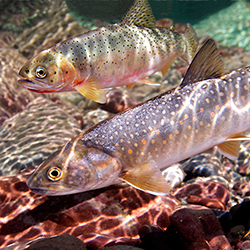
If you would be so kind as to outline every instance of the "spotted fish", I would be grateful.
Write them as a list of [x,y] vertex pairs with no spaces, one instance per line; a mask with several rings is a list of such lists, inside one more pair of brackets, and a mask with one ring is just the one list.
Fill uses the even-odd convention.
[[100,103],[106,103],[105,88],[127,85],[130,89],[135,82],[150,82],[144,79],[160,69],[165,74],[173,61],[176,57],[180,56],[190,63],[193,57],[197,44],[197,38],[195,32],[189,23],[188,25],[185,34],[181,35],[170,29],[155,27],[155,20],[147,0],[136,0],[134,4],[119,24],[115,24],[93,30],[68,40],[62,42],[49,49],[43,51],[27,62],[21,69],[19,83],[31,91],[40,92],[50,92],[77,91],[88,98]]
[[85,191],[103,187],[119,182],[124,181],[137,188],[156,195],[164,195],[170,191],[170,185],[163,177],[160,170],[161,169],[217,145],[226,156],[232,159],[237,158],[240,141],[246,139],[242,133],[250,128],[250,67],[240,69],[224,75],[224,64],[214,41],[210,38],[200,50],[191,64],[181,84],[175,90],[165,93],[103,121],[71,140],[42,163],[28,180],[27,184],[34,191],[49,195],[61,195]]

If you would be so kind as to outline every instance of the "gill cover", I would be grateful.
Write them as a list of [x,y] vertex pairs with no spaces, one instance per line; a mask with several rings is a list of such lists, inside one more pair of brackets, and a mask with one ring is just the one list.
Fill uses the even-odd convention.
[[73,82],[76,77],[76,71],[73,65],[64,57],[59,57],[56,52],[50,50],[46,50],[41,52],[36,56],[27,62],[20,70],[19,75],[23,78],[17,81],[30,90],[38,92],[48,92],[57,91],[62,89],[66,87]]
[[79,140],[77,143],[76,139],[65,144],[64,147],[53,154],[39,166],[35,172],[31,175],[27,182],[27,184],[33,191],[47,195],[64,195],[86,191],[108,186],[117,182],[120,171],[120,167],[116,159],[99,149],[92,147],[88,147]]

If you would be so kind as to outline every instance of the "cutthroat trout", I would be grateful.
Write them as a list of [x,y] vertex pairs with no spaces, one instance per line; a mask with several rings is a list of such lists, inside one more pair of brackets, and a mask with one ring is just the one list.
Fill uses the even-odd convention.
[[136,0],[134,4],[119,24],[115,24],[93,30],[68,40],[62,42],[49,49],[43,51],[27,62],[21,69],[19,74],[22,78],[18,82],[31,91],[40,92],[52,92],[77,91],[86,97],[100,103],[106,103],[105,88],[127,85],[130,89],[135,82],[151,82],[144,79],[160,69],[164,75],[175,58],[179,56],[191,63],[195,51],[197,46],[197,37],[192,27],[188,24],[185,34],[181,35],[167,28],[155,28],[155,20],[147,0]]
[[37,192],[49,195],[60,195],[80,192],[103,187],[123,181],[137,188],[156,195],[164,195],[169,192],[170,186],[163,177],[160,170],[170,165],[217,145],[226,156],[232,159],[237,159],[240,140],[248,139],[242,133],[250,128],[250,67],[240,69],[224,75],[224,65],[214,41],[210,39],[202,47],[191,64],[180,86],[174,90],[158,96],[99,123],[70,141],[41,164],[28,180],[27,184],[32,189]]

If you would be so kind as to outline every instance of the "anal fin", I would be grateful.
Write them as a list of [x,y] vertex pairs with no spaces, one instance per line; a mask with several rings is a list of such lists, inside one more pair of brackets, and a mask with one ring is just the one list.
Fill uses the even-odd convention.
[[74,87],[79,93],[88,98],[96,102],[104,104],[105,102],[106,104],[106,94],[104,89],[102,89],[99,87],[100,85],[98,81],[95,76],[89,76],[85,81],[74,86]]
[[120,176],[120,179],[125,181],[136,188],[155,195],[166,195],[170,190],[170,186],[168,182],[166,181],[158,167],[154,164],[153,165],[151,161],[150,163],[142,166],[133,170],[131,170],[127,171],[124,175]]
[[238,158],[239,154],[240,141],[229,141],[225,142],[221,144],[217,145],[222,154],[226,156],[228,158],[232,160],[236,160]]

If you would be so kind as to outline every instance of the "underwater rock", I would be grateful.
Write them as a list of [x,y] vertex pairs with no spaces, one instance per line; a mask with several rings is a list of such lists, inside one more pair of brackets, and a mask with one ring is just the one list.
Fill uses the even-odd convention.
[[12,43],[18,35],[20,35],[25,28],[34,26],[38,20],[45,16],[47,12],[50,7],[51,0],[38,0],[34,1],[30,0],[23,1],[15,0],[11,1],[1,0],[0,3],[0,39],[1,39],[8,44]]
[[77,121],[70,113],[72,110],[65,110],[50,100],[43,97],[38,97],[27,105],[26,109],[5,121],[0,129],[0,175],[18,174],[22,170],[28,167],[33,168],[40,163],[53,152],[70,139],[81,132],[80,127]]
[[184,199],[186,202],[194,204],[198,204],[212,208],[223,209],[225,209],[225,207],[230,197],[230,192],[225,186],[220,183],[209,181],[204,181],[204,182],[188,184],[183,187],[176,189],[173,194],[177,199]]
[[103,247],[98,250],[142,250],[142,248],[134,247],[134,246],[118,245],[116,245],[114,246]]
[[59,235],[61,236],[57,236],[48,238],[40,239],[37,241],[30,244],[30,246],[29,246],[24,249],[31,250],[77,250],[87,250],[84,243],[80,240],[77,238],[70,235]]
[[222,250],[229,250],[233,249],[226,238],[218,220],[214,213],[211,210],[201,206],[192,205],[188,205],[180,208],[176,208],[172,213],[170,217],[171,225],[167,230],[171,231],[175,231],[179,237],[179,241],[184,248],[178,248],[181,249],[194,250],[192,249],[201,250],[207,249],[209,250],[213,249]]
[[133,106],[137,104],[136,100],[135,99],[132,95],[132,94],[125,90],[117,89],[112,89],[106,93],[106,103],[104,104],[100,104],[100,108],[107,111],[115,114]]
[[209,250],[214,249],[226,250],[231,250],[232,248],[227,240],[216,216],[211,210],[203,206],[191,205],[177,206],[172,212],[170,218],[170,226],[165,231],[152,225],[145,226],[140,229],[141,233],[141,242],[139,246],[146,250],[177,250],[181,249],[186,250],[203,250],[207,249]]
[[231,215],[228,221],[224,226],[223,224],[223,229],[228,239],[233,246],[236,246],[236,249],[245,249],[241,247],[244,242],[245,242],[246,246],[248,245],[247,241],[248,242],[250,238],[249,236],[250,224],[250,217],[249,213],[250,205],[250,201],[247,197],[244,201],[232,207],[229,211],[230,215]]
[[18,73],[21,67],[27,60],[15,50],[10,47],[0,39],[0,99],[0,127],[3,122],[7,119],[11,117],[15,114],[23,110],[29,102],[33,100],[38,95],[29,91],[21,86],[17,82],[18,77],[19,79]]
[[65,235],[63,234],[59,236],[47,237],[41,237],[43,236],[33,239],[35,240],[26,240],[21,242],[17,242],[9,245],[0,249],[4,250],[25,250],[23,249],[32,250],[87,250],[87,249],[84,243],[79,239],[75,237],[70,235]]
[[168,227],[170,222],[169,217],[170,213],[176,206],[181,204],[174,197],[168,196],[154,196],[130,187],[119,186],[71,195],[49,197],[35,194],[29,190],[25,183],[29,174],[28,173],[15,176],[10,176],[0,177],[0,246],[3,247],[15,242],[21,242],[27,240],[31,240],[41,235],[48,237],[64,234],[72,235],[84,241],[87,247],[91,247],[97,249],[111,243],[118,244],[134,244],[139,238],[138,232],[143,225],[154,224],[164,229]]
[[183,172],[182,165],[179,163],[175,163],[177,164],[173,164],[162,171],[162,174],[167,182],[169,183],[171,189],[173,189],[175,187],[179,187],[184,179],[185,175],[184,170]]
[[249,196],[250,196],[250,185],[249,183],[245,183],[243,183],[239,182],[235,183],[233,187],[234,193],[235,193],[240,196],[242,197]]
[[108,112],[99,108],[95,110],[88,110],[85,112],[84,119],[84,130],[86,130],[88,129],[97,123],[100,122],[105,119],[111,116],[112,115]]
[[187,181],[193,178],[195,178],[199,176],[206,177],[213,175],[218,175],[219,171],[222,167],[222,157],[220,153],[217,148],[214,148],[207,151],[194,156],[189,158],[189,159],[182,164],[182,167],[186,175],[184,181]]
[[87,31],[79,23],[75,21],[74,17],[70,14],[68,12],[67,6],[63,0],[58,0],[54,1],[50,1],[46,14],[42,15],[36,24],[30,25],[24,29],[22,33],[15,39],[11,45],[24,55],[28,57],[38,53],[40,51],[50,47],[57,43],[67,39],[83,33]]
[[250,50],[249,28],[248,24],[250,19],[250,13],[249,2],[245,1],[231,1],[231,6],[228,7],[214,14],[194,25],[195,30],[196,30],[199,37],[204,35],[208,35],[214,38],[219,41],[219,44],[226,47],[237,46]]

